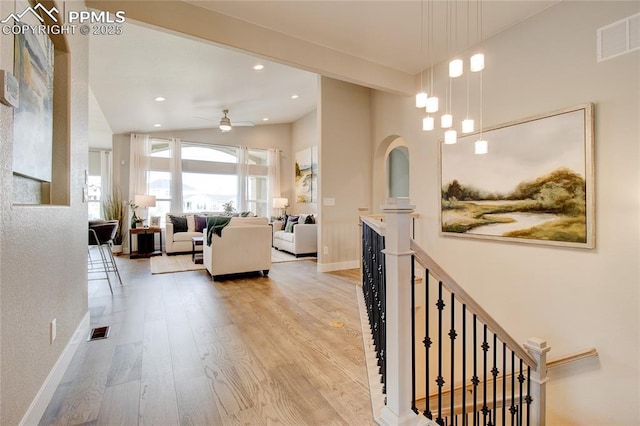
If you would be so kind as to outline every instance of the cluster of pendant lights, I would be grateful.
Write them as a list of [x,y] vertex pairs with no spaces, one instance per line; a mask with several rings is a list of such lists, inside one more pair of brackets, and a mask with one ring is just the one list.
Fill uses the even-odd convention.
[[[423,131],[432,131],[435,127],[435,119],[431,114],[439,111],[439,98],[434,95],[429,97],[426,92],[422,91],[416,94],[416,108],[424,108],[428,114],[423,120]],[[440,118],[440,127],[446,129],[444,135],[444,144],[455,144],[457,141],[457,132],[453,127],[453,117],[450,112],[446,112]],[[457,58],[449,61],[449,85],[451,85],[451,80],[459,77],[464,74],[464,60]],[[469,58],[469,71],[474,73],[481,72],[485,67],[485,59],[483,53],[477,53]],[[481,105],[480,118],[480,137],[475,143],[475,154],[486,154],[488,151],[488,142],[482,139],[482,107]],[[472,133],[475,129],[475,121],[467,116],[461,123],[461,130],[463,134]],[[480,76],[480,98],[482,103],[482,76]],[[433,75],[433,64],[430,71]]]

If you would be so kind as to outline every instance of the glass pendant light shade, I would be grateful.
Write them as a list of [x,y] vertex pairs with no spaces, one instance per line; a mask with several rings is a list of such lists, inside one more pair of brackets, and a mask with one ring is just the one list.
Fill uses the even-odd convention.
[[463,73],[463,61],[460,59],[455,59],[449,62],[449,77],[455,78],[461,76]]
[[441,116],[441,127],[444,128],[448,128],[452,127],[453,123],[453,118],[451,114],[445,114]]
[[445,139],[444,140],[445,144],[455,144],[457,141],[457,134],[456,130],[450,129],[452,130],[447,130],[444,135]]
[[434,118],[430,116],[423,118],[423,131],[429,131],[434,130]]
[[462,133],[470,133],[474,131],[474,120],[472,119],[468,119],[468,118],[462,121]]
[[487,154],[488,152],[488,142],[485,140],[477,140],[475,143],[475,154]]
[[484,54],[480,53],[473,55],[470,59],[470,71],[474,72],[478,72],[483,70],[485,67]]
[[432,96],[427,98],[426,108],[426,112],[430,113],[434,113],[438,111],[439,107],[439,101],[438,97],[434,96]]
[[428,99],[427,93],[423,92],[421,92],[416,94],[416,102],[415,104],[417,108],[425,108],[427,104],[427,97]]

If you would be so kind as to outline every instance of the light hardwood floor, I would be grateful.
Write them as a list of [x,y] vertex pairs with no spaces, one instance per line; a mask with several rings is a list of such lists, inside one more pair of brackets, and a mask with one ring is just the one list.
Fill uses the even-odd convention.
[[[82,343],[40,423],[44,425],[78,425],[82,424],[113,425],[272,425],[373,425],[353,274],[320,274],[313,260],[273,264],[269,278],[253,275],[212,282],[204,270],[151,276],[147,260],[118,259],[125,287],[114,284],[114,296],[110,295],[106,281],[90,281],[89,286],[89,304],[92,326],[111,325],[111,333],[108,339]],[[343,328],[334,327],[336,322],[345,323]]]

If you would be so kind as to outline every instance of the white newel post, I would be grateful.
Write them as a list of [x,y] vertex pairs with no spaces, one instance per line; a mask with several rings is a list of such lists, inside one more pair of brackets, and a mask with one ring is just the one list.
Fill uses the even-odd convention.
[[385,215],[386,230],[385,241],[386,297],[386,405],[382,410],[381,424],[390,425],[407,425],[426,424],[426,418],[416,415],[411,409],[411,373],[411,309],[412,311],[410,290],[411,280],[411,257],[413,253],[410,248],[410,214],[414,212],[414,206],[410,205],[408,198],[391,198],[381,207]]
[[545,426],[546,422],[546,382],[548,381],[547,374],[547,366],[546,355],[551,349],[544,340],[537,338],[529,338],[524,346],[537,363],[537,368],[531,372],[530,383],[531,381],[531,390],[532,404],[531,402],[532,425],[537,426]]

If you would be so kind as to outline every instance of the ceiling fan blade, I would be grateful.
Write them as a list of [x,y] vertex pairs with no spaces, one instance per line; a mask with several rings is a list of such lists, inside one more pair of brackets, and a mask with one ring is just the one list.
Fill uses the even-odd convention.
[[232,126],[239,127],[251,127],[256,125],[253,122],[249,121],[237,121],[239,122],[232,121]]
[[199,116],[193,116],[194,118],[198,118],[204,120],[212,122],[216,122],[217,124],[218,120],[215,120]]

